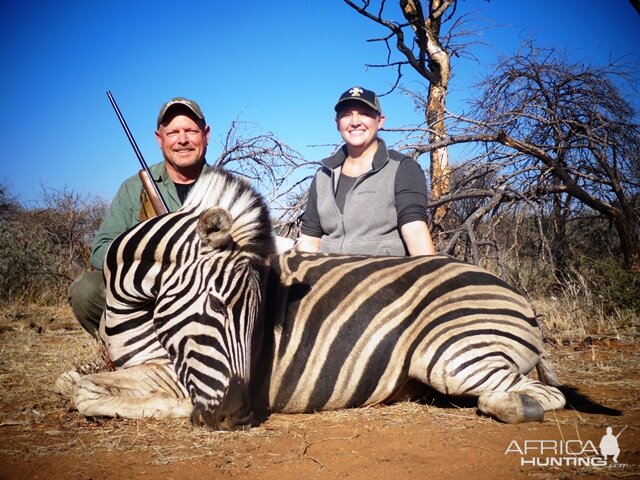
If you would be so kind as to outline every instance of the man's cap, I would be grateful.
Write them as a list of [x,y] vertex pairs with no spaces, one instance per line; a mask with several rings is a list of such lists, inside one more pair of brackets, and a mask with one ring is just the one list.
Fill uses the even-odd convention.
[[194,101],[183,97],[176,97],[162,105],[157,120],[157,127],[158,129],[168,112],[172,108],[176,106],[183,106],[189,109],[197,118],[203,122],[205,122],[205,118],[201,110],[199,105]]
[[381,106],[377,96],[373,91],[365,89],[359,86],[354,86],[342,94],[339,99],[334,108],[335,111],[338,112],[342,104],[348,101],[358,101],[365,104],[379,113],[382,114]]

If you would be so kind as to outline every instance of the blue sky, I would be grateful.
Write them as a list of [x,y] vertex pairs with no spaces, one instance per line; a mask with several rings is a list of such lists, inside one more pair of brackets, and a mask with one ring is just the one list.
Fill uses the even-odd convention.
[[[0,57],[4,69],[0,79],[0,97],[4,114],[0,117],[0,179],[26,205],[36,201],[42,185],[54,189],[71,188],[83,194],[95,194],[110,200],[123,179],[136,173],[139,165],[104,93],[111,89],[148,163],[162,159],[153,135],[159,105],[173,96],[186,96],[198,100],[213,131],[208,157],[213,160],[220,152],[219,142],[233,120],[239,118],[275,135],[309,159],[318,160],[330,153],[330,147],[310,147],[338,143],[339,137],[333,124],[333,106],[340,93],[356,83],[379,92],[387,91],[396,77],[391,70],[365,68],[365,64],[384,63],[386,52],[382,45],[365,41],[387,34],[383,28],[361,17],[340,0],[223,2],[200,0],[188,2],[111,0],[102,2],[69,0],[55,2],[36,0],[6,4],[0,22]],[[486,43],[470,48],[478,60],[455,59],[448,107],[462,112],[471,86],[485,73],[496,56],[512,53],[529,37],[539,45],[555,47],[577,60],[598,65],[629,54],[632,61],[640,62],[640,17],[626,0],[467,0],[460,3],[459,13],[468,13],[478,37],[470,39]],[[389,128],[417,123],[420,119],[409,99],[397,92],[381,99]],[[406,71],[404,86],[420,88],[420,79]]]

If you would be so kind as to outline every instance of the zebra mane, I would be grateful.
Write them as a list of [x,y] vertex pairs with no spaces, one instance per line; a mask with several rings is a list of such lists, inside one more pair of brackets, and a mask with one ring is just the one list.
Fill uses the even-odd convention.
[[262,259],[266,258],[275,251],[272,227],[268,207],[262,195],[257,192],[247,180],[219,168],[210,168],[202,173],[190,192],[181,209],[191,209],[200,214],[212,207],[221,207],[228,211],[233,220],[231,234],[233,241],[245,251]]

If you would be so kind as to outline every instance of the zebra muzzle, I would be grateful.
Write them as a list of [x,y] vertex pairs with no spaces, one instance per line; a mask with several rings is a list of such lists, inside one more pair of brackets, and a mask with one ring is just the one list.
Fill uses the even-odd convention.
[[252,426],[253,416],[250,403],[248,386],[244,381],[238,380],[232,380],[225,396],[220,404],[213,408],[208,405],[197,402],[195,404],[190,417],[191,423],[196,426],[201,426],[213,431],[238,431],[249,430]]
[[243,431],[248,430],[252,427],[253,413],[249,412],[241,417],[221,413],[216,410],[212,411],[202,407],[201,405],[196,405],[193,409],[190,418],[192,425],[199,427],[203,427],[211,431]]

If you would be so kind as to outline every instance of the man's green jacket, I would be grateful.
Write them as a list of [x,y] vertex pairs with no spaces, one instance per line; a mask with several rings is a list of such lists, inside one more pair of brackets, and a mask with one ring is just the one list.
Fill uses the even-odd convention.
[[[142,183],[138,175],[134,175],[123,182],[111,204],[110,208],[97,233],[92,245],[90,261],[92,266],[102,271],[104,258],[107,250],[112,241],[119,235],[140,222]],[[170,212],[178,210],[182,205],[177,193],[175,185],[167,173],[164,162],[160,162],[149,167],[149,169],[161,195],[164,199]],[[205,162],[203,171],[207,170],[208,166]]]

